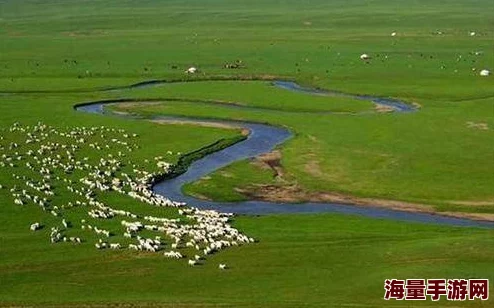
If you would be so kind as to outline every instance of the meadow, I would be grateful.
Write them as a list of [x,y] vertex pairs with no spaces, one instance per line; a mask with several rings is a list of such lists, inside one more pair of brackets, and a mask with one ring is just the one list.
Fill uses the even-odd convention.
[[[170,163],[176,163],[183,155],[221,140],[236,140],[241,131],[190,125],[170,125],[74,112],[74,104],[104,99],[128,98],[153,103],[112,106],[118,110],[149,116],[158,114],[246,120],[285,126],[295,134],[293,138],[278,148],[281,176],[257,159],[238,162],[184,188],[187,193],[214,200],[244,200],[251,197],[269,198],[259,189],[265,187],[283,193],[294,187],[301,192],[293,198],[295,203],[327,191],[357,198],[370,198],[427,204],[436,212],[475,213],[488,220],[494,213],[494,78],[478,76],[481,69],[494,69],[492,46],[492,2],[484,0],[472,1],[302,1],[109,1],[0,0],[0,125],[3,146],[25,142],[8,131],[14,121],[31,127],[40,121],[61,130],[77,127],[111,127],[139,135],[139,149],[128,155],[141,169],[154,170],[154,157],[163,156]],[[83,243],[50,243],[50,227],[60,225],[60,219],[31,204],[17,206],[9,189],[18,181],[11,174],[30,175],[23,165],[0,171],[0,263],[0,306],[230,306],[237,307],[274,306],[404,306],[403,302],[383,300],[385,278],[485,278],[494,279],[493,230],[410,223],[337,214],[244,216],[234,217],[230,224],[258,242],[230,248],[208,257],[202,266],[189,267],[186,260],[169,260],[161,254],[123,250],[96,250],[97,235],[81,231],[79,221],[88,215],[79,208],[68,214],[74,225],[68,233],[83,235]],[[274,79],[294,80],[304,85],[344,92],[397,98],[421,106],[412,114],[378,113],[371,103],[348,98],[312,96],[276,89],[269,82]],[[100,192],[97,196],[112,207],[145,215],[177,218],[176,209],[149,206],[120,194]],[[99,91],[106,88],[128,85],[148,80],[182,81],[154,87]],[[57,205],[74,201],[74,195],[61,189],[56,196]],[[118,221],[107,221],[104,226],[120,234]],[[28,227],[37,220],[47,226],[33,233]],[[475,300],[460,305],[488,307],[490,303]],[[91,150],[84,154],[97,163],[101,152]],[[192,66],[200,68],[198,74],[186,75],[183,71]],[[358,57],[365,52],[373,57],[367,63]],[[238,69],[224,68],[228,63],[242,63]],[[442,299],[439,306],[459,305]],[[229,270],[218,270],[219,263],[228,264]],[[430,306],[430,301],[413,304]],[[122,240],[119,234],[109,239]]]
[[[228,102],[221,105],[212,105],[175,101],[154,104],[114,106],[115,109],[147,116],[159,114],[170,115],[221,118],[265,122],[287,127],[295,133],[295,137],[280,148],[280,163],[283,168],[283,176],[275,176],[268,166],[253,162],[239,162],[199,182],[186,186],[186,192],[220,200],[241,200],[247,198],[236,193],[236,189],[255,190],[266,185],[271,185],[279,188],[301,186],[308,194],[327,191],[338,192],[355,196],[408,201],[425,204],[435,204],[438,211],[466,211],[492,213],[492,150],[492,131],[469,127],[468,122],[492,124],[490,115],[493,105],[487,100],[464,102],[446,110],[439,103],[420,101],[422,108],[413,114],[398,114],[373,112],[374,107],[369,102],[329,97],[311,96],[274,88],[267,82],[251,82],[234,86],[229,82],[203,82],[190,84],[187,92],[177,93],[177,89],[185,84],[165,86],[149,91],[144,89],[134,90],[126,96],[139,98],[144,93],[149,97],[159,97],[158,91],[162,97],[198,99],[198,94],[204,98]],[[220,86],[235,90],[230,101],[239,102],[237,97],[245,93],[246,98],[239,103],[253,108],[231,108],[226,97],[215,93]],[[303,101],[302,106],[293,106],[292,102]],[[255,96],[265,98],[253,103]],[[472,204],[467,209],[460,204]],[[258,179],[263,172],[267,176]],[[475,143],[475,151],[470,150]]]

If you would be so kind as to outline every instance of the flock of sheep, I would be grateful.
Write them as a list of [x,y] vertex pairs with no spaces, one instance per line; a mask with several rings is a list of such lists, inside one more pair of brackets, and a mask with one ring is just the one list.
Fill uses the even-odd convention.
[[[11,127],[3,131],[0,137],[0,166],[5,174],[11,173],[10,188],[0,184],[0,189],[9,189],[16,206],[35,205],[48,214],[45,223],[35,222],[30,225],[31,231],[43,230],[45,224],[52,224],[49,235],[50,243],[69,242],[77,244],[92,241],[96,249],[126,249],[150,252],[160,252],[167,258],[180,259],[188,257],[188,264],[192,266],[200,264],[209,255],[229,247],[251,243],[255,240],[243,234],[229,224],[233,214],[188,207],[182,203],[175,202],[153,192],[152,185],[157,178],[170,171],[174,166],[156,156],[153,162],[145,159],[147,170],[132,161],[131,157],[139,147],[135,142],[138,136],[118,129],[103,127],[76,127],[65,131],[40,123],[33,126],[23,126],[15,122]],[[173,214],[159,216],[143,215],[142,207],[136,205],[135,211],[118,208],[102,201],[105,194],[119,194],[128,196],[142,203],[158,207],[174,208]],[[227,269],[227,264],[219,264],[218,269]]]

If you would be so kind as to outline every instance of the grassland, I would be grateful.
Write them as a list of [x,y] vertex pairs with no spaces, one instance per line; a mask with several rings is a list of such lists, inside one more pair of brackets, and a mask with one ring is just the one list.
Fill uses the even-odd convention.
[[[425,204],[435,204],[439,210],[493,213],[492,176],[492,131],[471,127],[468,122],[494,125],[491,111],[494,107],[492,100],[488,99],[457,103],[441,103],[423,99],[418,101],[423,106],[418,112],[411,114],[381,114],[375,113],[353,114],[338,114],[337,112],[352,112],[373,111],[368,102],[348,100],[342,107],[339,98],[310,96],[274,89],[264,82],[256,82],[256,86],[239,84],[235,89],[245,86],[246,98],[241,104],[258,108],[232,108],[227,105],[212,105],[173,101],[160,104],[116,106],[117,109],[144,115],[155,114],[224,118],[266,122],[287,127],[295,133],[295,137],[281,148],[281,164],[284,170],[282,177],[273,178],[273,172],[269,172],[260,180],[262,165],[240,162],[226,168],[212,177],[186,187],[189,193],[222,200],[241,200],[247,197],[237,194],[234,189],[255,190],[266,185],[273,185],[282,190],[287,186],[301,186],[308,194],[328,191],[363,197],[408,201]],[[157,91],[161,91],[161,97],[188,98],[195,99],[201,92],[206,99],[226,100],[225,95],[217,95],[214,90],[224,82],[216,82],[211,91],[203,91],[211,82],[191,84],[184,94],[176,94],[176,85],[162,87],[151,92],[158,97]],[[255,104],[251,104],[249,99],[254,96],[265,97]],[[127,95],[139,97],[144,90],[135,90]],[[291,101],[301,101],[300,107],[291,107]],[[244,92],[238,90],[231,101],[238,102],[237,96]],[[265,105],[283,110],[265,110]],[[286,102],[280,109],[275,102]],[[334,111],[336,114],[326,114],[322,111]],[[325,109],[321,109],[321,102],[326,102]],[[461,202],[471,207],[459,206]],[[232,181],[231,176],[241,181]]]
[[[370,306],[401,306],[399,302],[383,303],[383,280],[392,277],[481,277],[492,279],[492,231],[471,230],[417,225],[334,215],[302,215],[298,216],[274,216],[255,218],[242,217],[236,219],[236,226],[261,239],[259,243],[225,251],[213,257],[205,266],[190,268],[177,261],[164,260],[163,256],[130,252],[98,251],[91,247],[64,245],[50,248],[44,235],[27,234],[25,226],[14,223],[2,227],[3,241],[0,297],[3,303],[50,304],[55,305],[113,303],[168,305],[196,305],[257,306],[280,307],[360,305],[364,303]],[[225,272],[217,271],[216,262],[227,262],[232,269]],[[15,213],[19,221],[35,219],[32,213]],[[479,306],[479,301],[462,303],[467,306]],[[446,306],[449,302],[441,301],[439,305]]]
[[[172,99],[167,103],[130,108],[134,112],[200,116],[254,120],[288,126],[296,136],[281,148],[284,178],[273,178],[272,171],[244,160],[212,175],[211,179],[190,185],[187,190],[210,198],[237,200],[244,198],[235,188],[251,188],[257,184],[281,186],[298,185],[308,192],[333,191],[351,195],[434,204],[438,211],[493,213],[494,93],[493,78],[479,78],[478,69],[494,67],[492,48],[492,5],[490,1],[307,1],[151,1],[6,1],[0,2],[0,126],[4,129],[16,121],[30,126],[40,121],[57,127],[106,125],[140,134],[141,150],[133,154],[135,160],[144,161],[169,151],[187,153],[224,138],[239,136],[237,131],[182,125],[158,125],[153,123],[77,113],[72,108],[75,103],[114,98]],[[49,244],[47,229],[34,234],[28,228],[34,220],[58,223],[35,207],[15,207],[6,189],[0,191],[0,306],[22,305],[47,306],[128,304],[158,306],[338,306],[342,305],[403,306],[401,302],[382,302],[384,278],[493,278],[493,232],[489,230],[423,225],[332,214],[291,216],[237,217],[233,225],[260,242],[215,254],[209,263],[194,269],[153,254],[124,251],[98,251],[91,245]],[[311,97],[274,89],[264,82],[209,81],[112,92],[97,92],[91,90],[155,79],[175,80],[233,78],[270,78],[274,76],[296,80],[303,84],[353,93],[395,97],[422,105],[421,111],[411,114],[330,115],[317,112],[356,112],[372,110],[370,103],[348,99]],[[166,215],[171,213],[148,207],[118,195],[107,194],[105,200],[124,209]],[[236,109],[226,106],[178,101],[184,99],[236,103],[260,109]],[[183,70],[192,65],[199,66],[200,74],[184,77]],[[225,69],[223,64],[242,59],[243,69]],[[11,174],[0,171],[0,184],[11,184]],[[369,64],[359,61],[359,54],[366,52],[374,57]],[[489,306],[490,302],[467,301],[462,306]],[[228,263],[232,270],[218,271],[218,262]],[[485,123],[489,129],[480,129],[467,123]],[[61,194],[61,203],[70,201],[71,195]],[[442,300],[440,306],[457,306]],[[175,163],[180,156],[166,157]]]

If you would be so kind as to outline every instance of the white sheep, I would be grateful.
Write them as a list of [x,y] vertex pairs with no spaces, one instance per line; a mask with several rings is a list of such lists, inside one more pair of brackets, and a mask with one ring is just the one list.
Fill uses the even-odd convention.
[[490,75],[490,71],[486,69],[484,69],[480,71],[480,76],[486,77]]
[[[39,150],[29,150],[27,158],[18,153],[3,154],[0,163],[6,166],[6,162],[12,163],[16,160],[33,159],[19,166],[25,166],[32,171],[40,173],[42,182],[30,180],[24,176],[13,174],[14,179],[23,179],[27,187],[50,196],[54,195],[54,189],[59,185],[53,185],[49,182],[56,180],[65,183],[62,187],[66,187],[72,193],[86,198],[86,203],[77,200],[58,207],[48,208],[50,200],[32,195],[25,189],[12,187],[11,192],[15,202],[23,204],[30,201],[43,207],[45,211],[59,217],[63,216],[61,211],[80,206],[90,206],[87,212],[90,217],[108,219],[118,215],[130,217],[137,219],[137,215],[123,210],[114,209],[96,200],[96,189],[103,191],[114,191],[155,206],[174,207],[184,207],[184,203],[175,202],[153,192],[152,187],[155,181],[171,166],[160,157],[155,157],[156,164],[161,173],[156,173],[139,170],[139,166],[129,161],[126,165],[133,166],[134,172],[133,176],[118,172],[124,164],[109,154],[94,165],[90,164],[89,158],[85,157],[79,162],[77,155],[78,147],[105,148],[104,144],[100,144],[89,138],[96,135],[107,141],[108,137],[105,132],[119,132],[126,138],[137,137],[124,131],[102,127],[84,128],[77,128],[67,132],[46,129],[41,124],[33,130],[15,125],[10,130],[25,132],[31,145],[46,140],[45,144],[41,144]],[[121,222],[125,230],[124,237],[137,237],[139,245],[129,244],[128,249],[143,250],[154,252],[159,251],[162,244],[160,236],[150,240],[136,235],[143,229],[162,233],[174,240],[173,249],[182,245],[200,250],[204,248],[204,254],[212,253],[231,246],[254,241],[227,224],[232,213],[221,213],[211,210],[201,210],[197,208],[181,208],[178,213],[185,216],[187,220],[196,221],[191,225],[181,223],[180,219],[175,219],[147,216],[143,218],[157,225],[145,225],[140,222]],[[87,171],[86,175],[76,181],[51,174],[57,169],[72,174],[75,170]],[[53,228],[50,238],[53,243],[62,241],[81,242],[80,238],[63,236],[58,228]],[[110,232],[91,225],[81,219],[81,229],[92,230],[101,236],[111,237]],[[48,132],[58,136],[72,139],[73,144],[62,144],[48,141]],[[99,249],[109,248],[116,249],[121,248],[118,243],[110,244],[100,239],[94,246]],[[138,149],[138,146],[115,139],[113,142],[128,149]],[[183,257],[178,251],[164,252],[166,257],[179,259]],[[190,265],[197,265],[201,257],[195,254]],[[62,223],[67,229],[71,224],[64,218]],[[12,144],[10,150],[17,148],[18,144]],[[77,183],[82,183],[86,188],[79,187]],[[119,151],[118,157],[126,156]],[[56,152],[61,149],[65,150],[61,153]],[[4,149],[0,144],[0,150]]]
[[364,53],[364,55],[363,53],[360,57],[361,60],[370,60],[371,58],[369,55]]
[[198,72],[198,69],[195,67],[192,67],[188,68],[185,72],[185,73],[190,74],[194,74]]

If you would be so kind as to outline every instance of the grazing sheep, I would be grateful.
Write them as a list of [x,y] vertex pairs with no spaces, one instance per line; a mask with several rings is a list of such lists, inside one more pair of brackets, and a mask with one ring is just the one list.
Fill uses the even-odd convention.
[[363,53],[360,57],[361,60],[367,61],[365,60],[370,60],[371,58],[369,55],[364,53],[364,55]]
[[480,76],[486,77],[490,75],[490,71],[486,69],[484,69],[480,71]]
[[194,74],[198,72],[198,69],[195,67],[192,67],[188,68],[185,72],[185,73],[190,74]]
[[[124,238],[137,238],[138,244],[129,244],[128,248],[133,250],[156,252],[160,250],[163,244],[161,237],[145,238],[138,235],[143,229],[153,232],[159,232],[173,241],[171,247],[178,250],[181,245],[203,251],[205,255],[240,244],[254,241],[229,225],[229,220],[234,214],[187,207],[182,202],[176,202],[153,192],[152,187],[155,181],[168,172],[172,166],[161,157],[155,157],[156,167],[160,168],[157,173],[139,170],[139,165],[129,161],[125,163],[119,159],[126,156],[120,150],[118,155],[106,154],[93,164],[88,157],[78,157],[78,151],[82,149],[95,151],[110,147],[105,143],[126,148],[130,151],[140,147],[130,142],[138,135],[112,128],[102,127],[76,127],[69,131],[61,131],[40,123],[33,127],[24,127],[19,124],[11,125],[10,132],[26,133],[26,142],[31,147],[40,147],[27,150],[25,156],[15,150],[24,146],[12,142],[8,150],[0,144],[0,151],[7,151],[0,158],[0,167],[14,167],[15,160],[26,160],[15,168],[26,168],[30,172],[38,173],[37,181],[24,175],[13,174],[14,179],[23,180],[23,187],[13,186],[10,190],[15,204],[23,205],[31,202],[39,206],[46,212],[61,218],[73,207],[89,207],[84,211],[90,217],[96,219],[111,219],[117,216],[125,216],[136,220],[139,216],[130,212],[113,208],[97,200],[96,190],[105,192],[112,191],[123,194],[147,204],[160,207],[177,207],[179,215],[185,216],[185,219],[144,216],[144,220],[154,223],[148,225],[139,221],[127,222],[122,220],[121,224],[124,230]],[[77,197],[85,198],[84,202],[76,199],[66,204],[52,205],[49,197],[54,196],[57,189],[65,189]],[[65,229],[51,228],[50,239],[52,243],[65,242],[82,243],[79,237],[68,237],[61,233]],[[101,236],[111,237],[110,232],[88,223],[81,218],[81,229],[93,231]],[[117,243],[107,243],[100,239],[94,246],[98,249],[120,249],[121,245]],[[169,251],[164,253],[166,257],[179,259],[184,257],[179,251]],[[123,142],[118,139],[109,137],[109,133],[118,133],[129,142]],[[196,255],[190,260],[190,265],[197,265],[202,256]],[[124,165],[133,166],[133,171],[128,174],[121,172]],[[37,222],[29,227],[34,231],[42,227]],[[64,218],[61,223],[66,229],[70,227],[70,223]],[[70,176],[62,177],[53,174],[64,171]],[[35,191],[47,196],[43,198],[30,192]],[[103,142],[92,139],[93,136],[104,140]],[[57,141],[51,142],[49,136],[55,137]],[[85,173],[76,179],[80,172]]]

